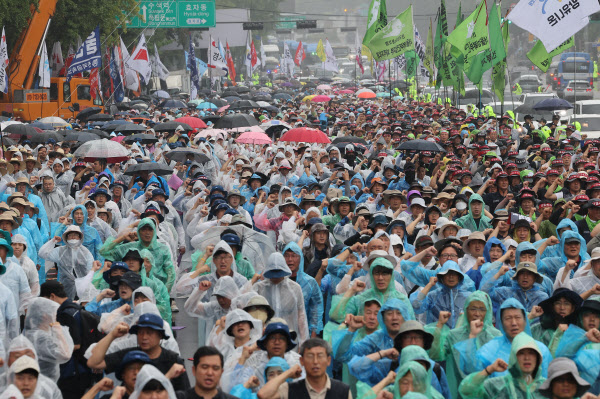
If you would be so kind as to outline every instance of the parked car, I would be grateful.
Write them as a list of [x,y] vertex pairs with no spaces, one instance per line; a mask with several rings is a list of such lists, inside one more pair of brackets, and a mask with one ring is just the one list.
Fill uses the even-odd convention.
[[521,75],[520,79],[517,79],[515,83],[518,83],[521,87],[523,93],[533,93],[538,92],[538,89],[542,84],[541,80],[539,79],[537,75]]
[[589,114],[585,115],[570,115],[568,122],[570,124],[576,121],[582,126],[580,132],[582,136],[586,135],[588,139],[596,139],[600,138],[600,114]]
[[582,114],[586,115],[593,114],[600,114],[600,100],[577,100],[574,105],[574,114]]
[[560,97],[568,101],[583,100],[593,100],[593,94],[592,87],[588,81],[576,80],[578,81],[570,81],[565,88],[558,93]]

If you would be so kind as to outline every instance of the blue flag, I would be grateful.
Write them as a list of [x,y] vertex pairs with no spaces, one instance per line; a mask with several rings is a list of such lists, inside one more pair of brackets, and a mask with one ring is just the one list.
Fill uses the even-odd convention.
[[110,76],[113,84],[114,90],[114,98],[117,102],[121,102],[124,98],[124,94],[123,85],[119,68],[117,61],[119,59],[118,48],[114,47],[112,51],[112,54],[110,62]]
[[200,89],[200,76],[198,72],[198,67],[196,61],[195,53],[190,33],[189,52],[187,58],[187,67],[190,71],[191,85],[191,99],[196,99],[197,93]]
[[101,51],[99,26],[97,26],[86,39],[78,50],[76,54],[68,68],[66,76],[69,82],[71,79],[72,75],[96,68],[101,67]]
[[[196,63],[198,71],[198,75],[201,77],[208,68],[207,64],[199,58],[196,57]],[[185,58],[187,63],[189,53],[186,51],[184,51]],[[186,64],[186,68],[189,72],[190,69],[189,69]]]

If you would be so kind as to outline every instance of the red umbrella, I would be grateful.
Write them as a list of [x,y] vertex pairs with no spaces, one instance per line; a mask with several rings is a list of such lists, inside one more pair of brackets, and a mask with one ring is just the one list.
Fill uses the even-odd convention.
[[328,102],[332,99],[328,96],[324,95],[318,95],[314,97],[313,97],[311,101],[314,102]]
[[226,105],[222,107],[221,107],[216,111],[219,112],[223,112],[227,110],[231,105],[229,104],[227,105]]
[[194,117],[182,117],[174,120],[176,121],[174,122],[184,123],[195,129],[202,129],[207,127],[207,126],[204,121],[203,122],[200,118]]
[[341,90],[337,93],[340,94],[353,94],[354,92],[354,91],[346,89],[345,90]]
[[372,92],[366,91],[368,92],[363,92],[358,94],[358,98],[366,99],[369,98],[375,98],[376,96],[376,94]]
[[248,144],[259,144],[257,145],[271,144],[272,140],[264,133],[260,132],[255,132],[249,131],[251,132],[245,132],[240,135],[235,141],[239,143]]
[[327,135],[320,130],[312,128],[302,127],[294,128],[286,132],[280,139],[280,141],[295,142],[318,143],[331,143],[331,142]]

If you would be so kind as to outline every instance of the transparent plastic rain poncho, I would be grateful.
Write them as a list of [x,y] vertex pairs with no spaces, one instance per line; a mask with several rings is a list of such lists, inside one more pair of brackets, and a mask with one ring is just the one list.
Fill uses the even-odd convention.
[[31,301],[25,320],[23,334],[26,337],[32,342],[37,353],[41,373],[45,375],[54,381],[58,380],[60,372],[59,365],[65,363],[71,358],[74,348],[74,344],[69,332],[68,327],[64,327],[56,322],[56,314],[59,307],[57,303],[45,298],[36,298]]
[[27,276],[15,257],[7,259],[5,264],[6,268],[6,271],[0,275],[0,280],[5,286],[9,288],[18,307],[19,315],[24,315],[32,296]]
[[[542,367],[539,367],[539,362],[543,356],[536,342],[527,334],[523,332],[514,337],[508,362],[508,371],[501,377],[483,377],[479,375],[479,372],[475,372],[466,377],[460,385],[459,389],[461,396],[466,399],[534,399],[547,397],[536,391],[545,379],[542,375]],[[535,375],[526,376],[522,373],[517,360],[517,355],[518,351],[525,348],[534,349],[538,354],[538,366],[535,370]]]
[[575,325],[569,325],[568,329],[564,332],[556,350],[555,358],[566,357],[574,361],[582,378],[592,384],[600,382],[597,378],[600,373],[600,362],[597,360],[600,359],[600,344],[590,342],[586,335],[586,331]]
[[24,397],[16,386],[12,384],[10,384],[0,395],[0,399],[24,399]]
[[[134,325],[142,314],[151,313],[160,316],[160,313],[154,302],[154,298],[151,291],[148,287],[141,287],[135,290],[132,297],[135,298],[135,294],[139,292],[143,294],[151,300],[146,301],[134,306],[133,312],[127,314],[120,308],[116,309],[112,312],[103,314],[99,324],[99,328],[103,333],[107,334],[115,328],[118,323],[122,321],[130,326]],[[137,335],[133,334],[128,334],[114,340],[107,351],[107,354],[113,353],[126,348],[137,347]],[[170,324],[163,320],[163,327],[169,338],[161,340],[161,346],[166,349],[170,350],[179,354],[180,349],[171,329]],[[96,344],[92,344],[86,351],[84,356],[89,359],[91,356],[92,350]]]
[[[41,399],[62,399],[62,393],[54,381],[43,374],[39,373],[37,384],[35,392],[30,398]],[[21,335],[16,338],[16,345],[11,344],[10,352],[21,351],[21,350],[30,349],[33,351],[33,355],[34,361],[37,357],[33,345],[28,339]],[[3,383],[13,384],[14,380],[14,373],[8,372],[7,378],[2,378]]]
[[[414,394],[420,394],[424,397],[431,399],[440,399],[444,398],[441,394],[431,387],[431,377],[432,369],[427,370],[419,363],[415,361],[410,361],[402,365],[401,365],[397,372],[395,382],[393,386],[387,388],[392,390],[395,399],[406,399],[415,397]],[[399,382],[407,373],[411,373],[412,377],[413,392],[409,392],[404,395],[401,395],[399,384]],[[361,399],[374,399],[376,396],[372,390],[366,393]]]
[[[24,245],[25,249],[22,254],[20,258],[15,257],[18,261],[26,276],[30,287],[32,297],[36,297],[39,295],[40,289],[39,277],[36,265],[29,256],[28,251],[29,246],[27,244],[27,240],[23,235],[19,234],[14,234],[12,237],[12,243],[19,243]],[[35,246],[34,249],[35,252]]]
[[47,261],[53,262],[57,265],[59,272],[59,280],[63,285],[68,296],[72,300],[76,297],[77,291],[75,283],[75,279],[85,277],[91,269],[94,259],[93,255],[83,244],[86,240],[78,240],[77,244],[71,244],[67,242],[67,238],[68,233],[74,231],[81,232],[77,226],[71,225],[62,233],[62,238],[65,245],[54,248],[55,242],[50,240],[40,248],[39,255]]
[[160,382],[162,386],[166,389],[169,399],[176,399],[175,391],[171,383],[165,376],[165,375],[152,365],[146,364],[141,369],[137,375],[135,384],[134,391],[129,398],[132,399],[139,399],[141,393],[146,384],[152,380],[156,380]]
[[[59,217],[64,215],[60,213],[64,207],[75,202],[73,198],[64,194],[55,184],[54,189],[50,192],[46,192],[42,190],[37,193],[43,205],[50,223],[57,222]],[[54,180],[54,177],[49,173],[39,177],[41,181],[47,176]]]
[[[273,283],[271,279],[265,279],[254,284],[253,290],[263,297],[265,297],[275,312],[275,317],[280,317],[286,321],[291,331],[295,331],[298,337],[299,345],[309,338],[308,321],[306,313],[303,294],[301,286],[287,277],[285,277],[282,281],[277,284]],[[291,275],[291,272],[285,261],[284,257],[281,253],[275,252],[270,255],[264,273],[275,270],[280,271],[284,271]]]
[[464,312],[459,316],[455,329],[451,329],[445,324],[440,330],[435,323],[426,326],[426,330],[434,335],[434,339],[429,354],[432,359],[438,361],[446,361],[446,365],[445,369],[448,379],[451,394],[453,398],[458,396],[458,387],[462,379],[467,376],[462,373],[459,366],[460,356],[455,346],[458,343],[469,339],[470,331],[470,324],[467,319],[467,309],[473,301],[480,301],[484,303],[486,308],[486,312],[483,329],[479,335],[473,339],[477,348],[479,348],[494,338],[503,334],[493,326],[493,311],[491,301],[488,295],[481,291],[474,291],[467,299],[464,305]]
[[[510,356],[511,350],[511,342],[507,336],[503,328],[501,315],[504,309],[518,309],[522,311],[525,319],[525,327],[524,332],[531,336],[531,329],[524,306],[517,300],[512,298],[505,301],[496,312],[496,325],[502,335],[494,338],[479,348],[477,339],[470,339],[458,342],[454,347],[456,352],[460,357],[458,364],[462,373],[466,375],[481,370],[490,365],[499,358],[507,362]],[[542,354],[542,375],[546,376],[549,363],[553,358],[548,348],[542,342],[535,341]],[[493,373],[493,377],[505,375],[507,371],[500,373]]]
[[228,329],[235,324],[245,321],[250,323],[252,327],[250,331],[250,340],[243,346],[248,346],[253,344],[262,336],[263,326],[262,322],[254,318],[248,313],[241,309],[234,309],[227,313],[224,329],[218,333],[214,327],[207,339],[207,345],[216,347],[223,355],[224,359],[228,359],[231,354],[236,350],[234,343],[234,337],[227,334]]
[[[17,304],[15,302],[14,297],[10,289],[0,282],[0,338],[6,348],[9,345],[10,341],[19,334],[20,322]],[[0,271],[5,272],[5,266],[0,263]]]

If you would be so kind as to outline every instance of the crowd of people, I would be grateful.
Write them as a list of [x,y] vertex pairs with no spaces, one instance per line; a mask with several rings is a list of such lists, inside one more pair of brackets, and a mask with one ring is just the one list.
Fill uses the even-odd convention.
[[[18,144],[4,149],[0,167],[0,317],[1,398],[261,399],[330,398],[553,398],[597,398],[600,393],[600,141],[589,139],[559,119],[517,122],[510,111],[499,118],[488,111],[461,110],[448,103],[350,99],[319,104],[291,100],[282,104],[280,112],[247,111],[263,124],[277,120],[298,128],[314,123],[333,143],[282,142],[277,131],[270,145],[239,144],[235,138],[244,129],[211,136],[179,126],[168,132],[154,132],[152,125],[184,116],[197,117],[199,111],[149,109],[145,132],[156,137],[149,143],[117,141],[129,151],[129,159],[120,163],[74,157],[76,143],[52,140],[34,147],[24,136]],[[198,323],[197,351],[185,354],[179,347],[178,305]],[[127,169],[152,164],[173,168],[173,175],[156,174],[150,166],[128,174]],[[187,151],[185,159],[171,162],[169,152]]]

